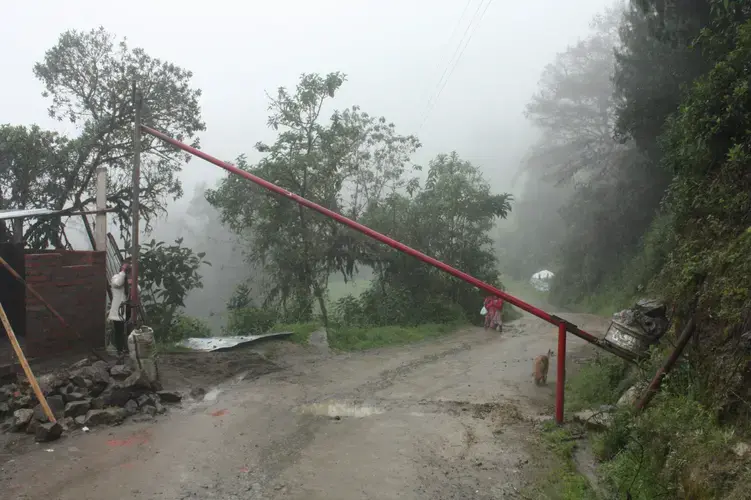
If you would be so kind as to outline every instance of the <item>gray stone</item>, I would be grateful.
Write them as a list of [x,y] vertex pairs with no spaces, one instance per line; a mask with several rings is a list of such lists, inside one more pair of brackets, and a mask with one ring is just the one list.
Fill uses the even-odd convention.
[[26,427],[33,418],[34,412],[32,409],[19,409],[15,410],[13,414],[14,418],[13,426],[15,430],[20,430]]
[[640,386],[634,385],[624,392],[621,396],[617,402],[617,406],[633,406],[636,402],[640,392]]
[[116,382],[111,384],[100,394],[105,406],[116,406],[123,407],[131,397],[131,390]]
[[104,383],[106,382],[94,382],[96,383],[92,383],[90,387],[88,388],[89,394],[93,397],[99,396],[107,387],[109,383],[110,382]]
[[3,417],[12,413],[11,409],[10,404],[9,404],[5,402],[0,402],[0,417]]
[[131,399],[132,400],[127,401],[127,402],[124,407],[125,411],[130,415],[136,414],[137,413],[139,408],[137,402]]
[[133,373],[132,369],[126,365],[114,365],[110,370],[110,374],[113,378],[123,380],[121,379],[125,379]]
[[175,392],[167,391],[159,391],[157,394],[161,403],[179,403],[183,397],[179,393]]
[[167,411],[166,407],[161,404],[158,400],[155,400],[154,403],[154,407],[156,408],[156,412],[159,414],[163,414]]
[[739,442],[733,447],[733,451],[739,458],[743,458],[747,455],[751,453],[751,445],[743,442]]
[[153,385],[144,371],[140,370],[137,370],[129,376],[126,379],[122,384],[125,387],[132,390],[145,390],[149,391],[153,389]]
[[83,416],[78,416],[74,418],[74,421],[77,426],[81,426],[85,425],[86,417],[85,415],[81,415]]
[[92,384],[92,380],[88,379],[79,373],[72,375],[70,379],[71,383],[80,388],[89,389]]
[[142,413],[153,417],[157,414],[157,409],[155,406],[147,404],[141,407],[141,411]]
[[89,358],[85,358],[70,366],[70,370],[76,370],[81,368],[86,367],[91,365],[91,361]]
[[[47,402],[53,414],[57,418],[61,418],[64,416],[65,404],[61,395],[54,395],[52,396],[46,397]],[[48,420],[40,403],[34,409],[34,418],[42,422],[46,422]]]
[[64,412],[64,417],[70,417],[74,418],[78,416],[84,415],[90,410],[91,406],[90,402],[85,400],[79,401],[72,401],[68,403],[65,407]]
[[108,367],[105,362],[98,361],[92,365],[81,368],[72,373],[71,374],[71,381],[80,387],[87,387],[86,380],[88,380],[92,383],[101,383],[108,384],[110,379]]
[[30,396],[26,395],[14,399],[11,405],[12,409],[16,409],[27,408],[32,405],[32,400]]
[[40,426],[42,422],[34,418],[32,418],[26,427],[25,432],[28,434],[32,434],[33,436],[36,432],[36,429]]
[[590,410],[584,410],[574,414],[573,419],[578,422],[583,424],[586,426],[595,430],[602,430],[606,429],[610,426],[612,419],[612,415],[606,412]]
[[41,423],[35,430],[35,440],[38,442],[46,442],[53,441],[57,439],[62,435],[63,429],[61,424],[57,422],[53,423],[49,422],[50,423]]
[[134,416],[131,421],[138,423],[152,421],[154,417],[150,415],[146,414],[141,414]]
[[92,409],[102,409],[105,407],[105,403],[103,398],[101,397],[95,397],[90,400],[91,408]]
[[107,409],[95,410],[90,410],[87,414],[84,424],[89,426],[100,425],[112,425],[121,423],[127,415],[123,408],[105,408]]
[[0,425],[0,432],[4,433],[13,431],[14,429],[14,419],[15,418],[11,417],[6,419]]
[[66,417],[59,421],[58,421],[61,425],[62,426],[64,431],[68,431],[74,428],[75,427],[75,423],[74,418],[70,417]]
[[155,399],[152,394],[142,394],[137,398],[137,402],[140,408],[147,405],[154,406],[154,403]]
[[11,400],[14,390],[11,386],[7,385],[7,386],[0,387],[0,402],[6,402],[10,400]]

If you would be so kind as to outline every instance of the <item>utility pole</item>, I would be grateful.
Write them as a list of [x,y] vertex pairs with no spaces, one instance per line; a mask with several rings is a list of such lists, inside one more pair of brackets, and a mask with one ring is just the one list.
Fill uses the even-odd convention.
[[135,113],[133,140],[133,162],[132,185],[132,245],[131,256],[132,266],[131,270],[132,282],[130,291],[131,323],[135,329],[140,325],[139,311],[140,313],[140,301],[138,284],[139,258],[140,253],[139,236],[139,219],[140,203],[139,199],[140,183],[141,128],[142,96],[135,83],[133,85],[133,93]]
[[[107,220],[106,207],[107,171],[106,167],[101,166],[96,169],[96,209],[94,238],[95,244],[95,250],[100,251],[106,251]],[[86,216],[83,216],[87,222]]]

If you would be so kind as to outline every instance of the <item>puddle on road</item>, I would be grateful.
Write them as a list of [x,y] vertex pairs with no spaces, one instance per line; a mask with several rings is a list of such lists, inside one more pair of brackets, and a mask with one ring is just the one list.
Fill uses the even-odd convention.
[[362,418],[383,413],[385,411],[375,407],[349,404],[341,402],[326,402],[307,405],[302,408],[302,412],[315,415],[333,417],[347,417]]

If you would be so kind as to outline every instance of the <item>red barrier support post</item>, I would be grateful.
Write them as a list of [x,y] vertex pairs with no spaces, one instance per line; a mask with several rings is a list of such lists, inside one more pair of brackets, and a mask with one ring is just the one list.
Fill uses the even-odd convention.
[[567,333],[566,324],[562,321],[558,326],[558,340],[557,365],[556,388],[556,399],[555,418],[557,424],[562,424],[564,419],[564,399],[565,377],[566,340]]

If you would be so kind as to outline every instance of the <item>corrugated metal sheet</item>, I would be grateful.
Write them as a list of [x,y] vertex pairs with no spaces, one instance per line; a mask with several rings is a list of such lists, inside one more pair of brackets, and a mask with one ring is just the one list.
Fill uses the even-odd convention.
[[199,338],[188,338],[183,340],[176,345],[196,351],[208,352],[226,350],[241,346],[248,343],[265,338],[283,336],[289,336],[293,332],[274,332],[258,335],[234,336]]
[[0,220],[5,220],[10,219],[32,217],[47,215],[53,215],[61,211],[57,210],[40,208],[38,209],[16,210],[0,210]]

